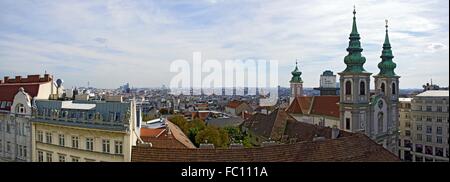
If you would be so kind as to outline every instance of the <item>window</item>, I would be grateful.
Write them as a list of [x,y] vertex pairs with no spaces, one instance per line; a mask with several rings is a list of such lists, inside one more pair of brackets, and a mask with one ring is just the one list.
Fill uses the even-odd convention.
[[378,133],[381,133],[385,130],[383,129],[384,125],[383,127],[384,121],[384,114],[383,112],[379,112],[378,115]]
[[72,162],[79,162],[79,157],[72,156]]
[[23,153],[22,149],[22,145],[18,145],[18,154],[19,152],[18,156],[21,157],[22,157]]
[[418,131],[422,131],[422,125],[418,124],[416,126],[416,130]]
[[437,116],[436,122],[437,122],[441,123],[443,119],[442,118],[441,116]]
[[436,136],[436,143],[442,144],[442,136]]
[[115,141],[115,154],[122,154],[123,152],[123,146],[121,145],[123,145],[122,141]]
[[426,135],[426,142],[432,142],[432,136],[430,135]]
[[432,110],[432,106],[426,106],[426,111],[431,112]]
[[446,148],[446,153],[445,151],[446,155],[445,155],[448,159],[449,157],[449,148]]
[[407,121],[406,123],[405,121],[405,127],[410,128],[411,126],[411,122]]
[[74,148],[78,148],[78,144],[79,140],[78,136],[72,136],[72,147]]
[[409,130],[405,130],[405,136],[406,136],[410,137],[411,135],[411,131]]
[[410,140],[404,140],[404,145],[407,149],[408,148],[412,150],[412,144]]
[[37,131],[37,141],[39,142],[43,142],[43,132],[41,131]]
[[25,113],[25,108],[23,104],[17,104],[15,110],[15,112],[21,114]]
[[437,156],[444,157],[444,149],[440,147],[435,147],[435,155]]
[[416,134],[416,140],[418,141],[422,141],[422,134]]
[[23,146],[22,150],[23,148],[23,155],[22,155],[25,159],[27,156],[27,146]]
[[38,151],[38,155],[37,153],[38,157],[37,155],[38,161],[39,162],[43,162],[43,152],[42,151]]
[[52,133],[50,132],[46,132],[46,143],[52,144]]
[[59,162],[65,162],[65,155],[63,155],[59,154]]
[[382,93],[385,93],[385,83],[382,83],[380,88]]
[[61,146],[65,146],[65,136],[63,134],[59,134],[59,145]]
[[432,155],[433,155],[433,147],[431,146],[425,146],[425,154]]
[[93,138],[86,138],[86,150],[93,151]]
[[432,126],[426,126],[426,133],[431,134],[432,132]]
[[345,125],[346,129],[346,130],[350,130],[350,126],[351,122],[350,124],[350,118],[346,118],[346,127]]
[[352,91],[351,81],[346,81],[345,86],[345,95],[351,95],[352,93],[351,89]]
[[426,121],[431,122],[432,121],[432,117],[431,116],[427,116],[426,119]]
[[442,112],[442,106],[437,106],[437,112]]
[[360,93],[360,95],[365,95],[366,94],[365,91],[365,83],[366,82],[362,81],[360,83],[360,89],[359,87]]
[[394,83],[392,83],[392,89],[391,87],[392,91],[392,95],[395,95],[396,93],[396,84]]
[[442,135],[442,127],[440,126],[439,125],[436,129],[436,134],[441,135]]
[[11,145],[10,147],[11,143],[12,142],[7,141],[6,150],[7,153],[11,152]]
[[51,153],[47,153],[46,156],[47,162],[52,162],[52,154]]
[[423,157],[421,156],[417,156],[416,154],[415,159],[415,161],[418,162],[423,162]]
[[110,153],[110,141],[105,139],[103,140],[102,141],[102,151],[105,153]]
[[11,129],[10,124],[9,122],[6,122],[6,131],[7,133],[11,133],[10,129],[11,131],[10,127]]
[[3,148],[2,140],[0,138],[0,152],[2,152]]
[[419,153],[422,153],[423,151],[423,146],[420,144],[416,144],[415,147],[415,151]]

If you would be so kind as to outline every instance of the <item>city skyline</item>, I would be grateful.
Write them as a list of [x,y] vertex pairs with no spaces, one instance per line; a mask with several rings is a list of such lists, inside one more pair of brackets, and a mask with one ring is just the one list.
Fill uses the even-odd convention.
[[344,58],[351,26],[353,4],[356,4],[358,29],[361,35],[362,53],[367,60],[364,66],[369,73],[377,74],[384,36],[385,19],[389,20],[390,39],[394,56],[393,60],[397,65],[396,73],[402,77],[399,84],[400,88],[419,88],[431,79],[440,86],[448,86],[449,43],[448,32],[448,1],[416,1],[410,2],[392,1],[349,1],[333,4],[325,1],[305,2],[279,1],[275,2],[206,0],[193,2],[189,1],[165,2],[141,1],[137,2],[131,1],[86,2],[68,1],[64,3],[42,2],[36,3],[32,1],[23,2],[5,1],[0,2],[2,14],[0,21],[0,73],[7,76],[50,73],[66,81],[66,87],[91,85],[100,88],[116,88],[128,82],[134,87],[157,87],[169,84],[170,79],[177,73],[170,73],[169,68],[171,62],[180,59],[192,61],[192,52],[201,51],[204,56],[203,60],[214,59],[221,61],[232,59],[262,59],[279,61],[279,82],[282,87],[288,87],[290,75],[295,66],[295,60],[299,58],[299,68],[303,73],[304,87],[318,87],[320,74],[326,70],[332,70],[335,74],[345,69]]

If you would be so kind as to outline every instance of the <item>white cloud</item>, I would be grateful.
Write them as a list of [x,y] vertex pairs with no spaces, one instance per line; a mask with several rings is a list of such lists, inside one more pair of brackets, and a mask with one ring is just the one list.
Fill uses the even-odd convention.
[[[275,59],[280,61],[280,85],[287,86],[295,59],[299,58],[305,86],[310,87],[318,85],[318,79],[321,72],[328,69],[338,72],[345,68],[343,61],[351,27],[353,4],[356,4],[358,29],[362,39],[363,54],[367,59],[365,66],[368,71],[376,73],[384,37],[384,20],[389,19],[390,38],[397,66],[397,73],[401,75],[401,87],[418,87],[427,80],[416,80],[424,77],[430,77],[444,85],[448,85],[448,1],[355,1],[349,0],[336,2],[324,1],[232,1],[207,0],[203,1],[142,1],[78,1],[59,3],[51,1],[34,4],[30,2],[0,2],[1,7],[6,7],[10,10],[1,13],[0,22],[0,74],[32,74],[46,70],[64,78],[67,85],[79,85],[90,81],[93,86],[114,88],[126,81],[138,87],[157,86],[168,83],[171,76],[169,69],[170,62],[179,59],[191,60],[193,51],[201,51],[204,58],[223,60],[237,58],[241,59],[250,58]],[[429,70],[425,76],[423,71],[412,71],[418,68]]]

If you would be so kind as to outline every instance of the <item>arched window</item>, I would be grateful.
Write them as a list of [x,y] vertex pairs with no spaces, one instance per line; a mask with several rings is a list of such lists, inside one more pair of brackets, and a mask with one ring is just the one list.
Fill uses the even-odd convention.
[[359,92],[360,90],[360,95],[365,95],[366,94],[365,91],[365,83],[366,82],[362,81],[360,83]]
[[392,89],[391,87],[392,91],[392,95],[395,95],[396,93],[396,85],[394,81],[392,84]]
[[385,83],[382,83],[380,88],[382,93],[385,93]]
[[351,95],[352,93],[351,89],[352,91],[351,81],[346,81],[345,86],[345,94],[347,95]]
[[384,114],[383,112],[379,112],[378,115],[378,133],[382,133],[383,132],[384,120]]
[[15,112],[18,113],[22,114],[25,113],[25,108],[23,104],[18,104],[16,107]]

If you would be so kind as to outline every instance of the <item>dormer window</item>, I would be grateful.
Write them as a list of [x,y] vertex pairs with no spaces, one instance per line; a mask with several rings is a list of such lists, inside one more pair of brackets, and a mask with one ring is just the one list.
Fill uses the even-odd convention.
[[16,107],[16,108],[15,112],[21,114],[25,113],[26,109],[25,111],[25,108],[23,104],[18,104]]

